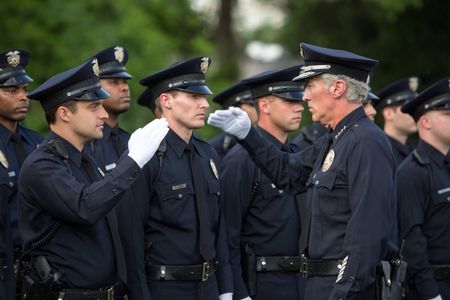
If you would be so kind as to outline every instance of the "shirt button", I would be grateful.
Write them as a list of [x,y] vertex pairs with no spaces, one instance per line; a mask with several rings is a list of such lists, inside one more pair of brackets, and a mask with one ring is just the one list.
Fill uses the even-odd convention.
[[182,198],[182,194],[178,194],[178,198],[181,199]]
[[138,175],[139,174],[139,170],[136,169],[134,172],[134,175]]
[[131,182],[132,180],[133,182],[134,178],[133,176],[129,176],[128,178]]
[[119,192],[119,190],[115,188],[111,191],[115,194],[118,194]]
[[319,183],[319,180],[317,180],[313,183],[316,185],[320,184]]
[[14,184],[11,180],[9,183],[10,188],[11,187],[15,186],[14,185]]

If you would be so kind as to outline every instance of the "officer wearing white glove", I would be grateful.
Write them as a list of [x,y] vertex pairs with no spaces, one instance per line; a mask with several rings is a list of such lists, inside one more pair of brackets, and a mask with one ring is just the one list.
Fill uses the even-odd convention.
[[157,150],[161,142],[164,138],[169,130],[168,123],[164,117],[160,119],[156,119],[151,122],[142,128],[139,128],[132,133],[129,140],[128,145],[129,152],[128,155],[131,158],[138,164],[141,169],[153,156]]
[[227,110],[218,110],[208,116],[208,124],[219,128],[223,130],[223,131],[236,137],[239,139],[244,139],[250,131],[251,127],[251,122],[246,112],[237,107],[231,107]]
[[226,293],[219,295],[219,300],[232,300],[233,296],[233,293]]
[[442,300],[442,299],[441,295],[439,295],[435,297],[431,299],[428,300]]

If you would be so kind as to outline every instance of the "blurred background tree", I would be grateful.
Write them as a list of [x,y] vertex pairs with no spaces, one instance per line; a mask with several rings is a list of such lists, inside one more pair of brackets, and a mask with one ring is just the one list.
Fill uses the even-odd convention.
[[[32,56],[27,70],[34,79],[31,90],[53,75],[78,64],[102,49],[114,45],[124,46],[129,52],[128,71],[135,76],[130,82],[132,98],[136,99],[143,89],[138,80],[179,60],[204,55],[212,56],[213,62],[207,76],[212,90],[217,93],[244,77],[270,68],[294,65],[302,62],[299,52],[299,43],[303,41],[327,47],[346,49],[381,61],[376,68],[371,85],[375,92],[388,83],[405,76],[417,75],[422,78],[422,89],[450,73],[450,38],[450,1],[446,0],[194,0],[95,0],[61,1],[57,0],[21,1],[3,0],[0,13],[0,49],[20,47],[29,50]],[[149,110],[133,105],[130,111],[121,118],[121,126],[130,131],[154,118]],[[40,106],[34,102],[25,123],[30,127],[46,133],[47,129]],[[198,131],[206,140],[219,133],[217,129],[207,126]],[[310,122],[309,115],[306,111],[304,124]],[[218,107],[211,101],[211,111]]]

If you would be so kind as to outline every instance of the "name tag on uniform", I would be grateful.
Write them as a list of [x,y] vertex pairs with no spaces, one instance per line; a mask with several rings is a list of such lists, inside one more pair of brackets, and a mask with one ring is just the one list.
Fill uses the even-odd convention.
[[112,169],[116,168],[116,163],[112,163],[110,164],[105,166],[105,170],[108,171],[112,170]]
[[173,191],[183,189],[187,187],[187,184],[185,183],[181,184],[173,186],[172,185],[172,189]]
[[11,177],[15,177],[16,175],[14,171],[10,171],[9,173],[8,171],[8,175],[11,179]]
[[445,193],[450,192],[450,187],[446,187],[448,188],[445,188],[438,190],[438,194],[442,194]]

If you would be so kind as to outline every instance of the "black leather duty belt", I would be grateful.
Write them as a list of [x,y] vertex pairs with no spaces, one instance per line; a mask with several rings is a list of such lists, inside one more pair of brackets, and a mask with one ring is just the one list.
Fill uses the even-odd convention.
[[337,276],[340,268],[341,268],[342,260],[327,260],[309,259],[302,255],[300,258],[300,273],[305,277],[314,277],[319,276],[317,277],[328,276]]
[[58,294],[58,300],[82,300],[80,299],[87,300],[114,300],[114,287],[107,287],[109,288],[104,288],[96,290],[74,289],[65,289],[61,290]]
[[197,265],[155,265],[148,262],[146,266],[147,279],[152,280],[170,280],[193,281],[206,281],[215,274],[216,267],[217,263],[213,261]]
[[435,280],[450,280],[450,265],[433,265],[433,276]]
[[261,256],[256,258],[256,271],[260,272],[279,271],[288,271],[299,272],[300,260],[300,256]]

